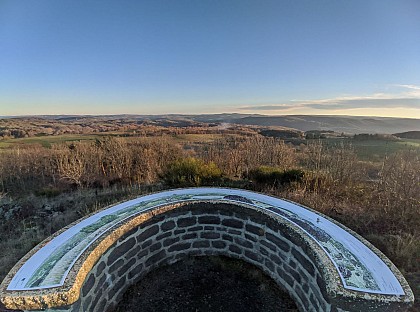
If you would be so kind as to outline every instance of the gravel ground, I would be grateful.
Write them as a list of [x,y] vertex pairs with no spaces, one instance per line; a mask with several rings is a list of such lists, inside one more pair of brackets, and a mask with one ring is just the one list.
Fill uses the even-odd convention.
[[255,267],[244,262],[223,257],[193,257],[172,265],[159,268],[150,273],[137,284],[128,289],[118,307],[114,312],[140,311],[144,312],[153,311],[227,311],[231,312],[266,311],[282,311],[289,312],[298,310],[295,304],[288,294],[283,291],[268,277]]

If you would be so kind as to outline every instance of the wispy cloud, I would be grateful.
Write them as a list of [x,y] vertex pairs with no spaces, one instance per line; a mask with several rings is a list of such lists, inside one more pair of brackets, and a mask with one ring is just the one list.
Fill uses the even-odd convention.
[[406,88],[415,90],[419,90],[420,92],[420,86],[413,85],[401,84],[399,85],[395,85],[398,87]]
[[367,108],[420,108],[420,99],[410,98],[360,98],[356,99],[349,99],[331,100],[326,103],[303,103],[303,106],[318,109],[344,109]]
[[284,111],[292,109],[301,109],[308,108],[320,110],[343,110],[365,108],[411,108],[420,109],[420,86],[403,84],[405,85],[395,85],[399,92],[389,93],[377,93],[366,96],[345,96],[327,99],[305,100],[292,100],[285,103],[278,103],[259,105],[254,105],[244,106],[239,109],[246,110],[279,111]]
[[266,105],[262,105],[250,106],[240,107],[240,109],[247,110],[285,110],[292,109],[297,107],[297,105],[296,105],[292,103],[288,104],[280,104]]

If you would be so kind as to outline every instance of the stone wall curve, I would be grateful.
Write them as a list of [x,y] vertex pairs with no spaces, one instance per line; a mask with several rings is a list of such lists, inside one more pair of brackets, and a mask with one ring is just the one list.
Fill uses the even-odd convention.
[[[239,259],[250,263],[258,267],[273,279],[290,294],[302,310],[327,311],[331,305],[326,292],[324,277],[314,261],[304,251],[304,242],[298,245],[294,243],[299,241],[298,235],[292,238],[293,233],[288,224],[278,224],[267,215],[254,211],[248,211],[250,208],[229,203],[188,203],[176,208],[174,212],[167,212],[163,215],[156,215],[133,231],[122,237],[103,256],[94,267],[83,285],[80,300],[71,311],[104,311],[117,304],[127,287],[137,282],[146,274],[153,269],[164,264],[171,264],[190,256],[222,255]],[[288,239],[279,235],[279,231],[287,232]]]
[[101,258],[90,272],[82,288],[80,298],[70,311],[105,311],[114,307],[129,286],[139,281],[145,274],[162,265],[175,263],[189,256],[200,256],[221,255],[242,260],[255,265],[274,280],[282,289],[286,290],[295,301],[301,311],[355,311],[365,309],[372,311],[396,311],[396,305],[392,305],[375,300],[369,303],[362,300],[347,301],[339,295],[332,297],[328,286],[340,277],[324,263],[329,261],[322,252],[300,229],[270,213],[259,211],[245,204],[236,204],[220,202],[190,202],[170,207],[161,207],[163,213],[158,212],[148,220],[119,239]]

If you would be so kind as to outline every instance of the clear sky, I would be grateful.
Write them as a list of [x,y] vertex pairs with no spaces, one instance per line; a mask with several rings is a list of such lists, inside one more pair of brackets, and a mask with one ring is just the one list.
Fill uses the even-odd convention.
[[76,1],[44,0],[30,1],[0,0],[0,116],[36,114],[109,114],[216,113],[227,112],[273,114],[333,114],[420,117],[420,1],[416,0],[332,0],[306,1],[226,0]]

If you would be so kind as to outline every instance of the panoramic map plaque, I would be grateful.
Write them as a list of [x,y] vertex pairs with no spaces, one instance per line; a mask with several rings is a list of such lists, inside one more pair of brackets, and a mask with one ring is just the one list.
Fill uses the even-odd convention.
[[403,289],[392,271],[374,252],[358,239],[341,227],[322,216],[297,204],[268,196],[247,191],[231,189],[215,188],[193,188],[173,190],[149,195],[119,204],[99,212],[81,221],[54,238],[41,248],[21,266],[7,287],[7,290],[31,290],[51,288],[62,286],[69,271],[76,261],[89,246],[107,230],[117,225],[128,218],[161,205],[200,200],[219,200],[239,202],[267,210],[292,223],[303,231],[309,236],[323,249],[334,265],[341,279],[344,288],[353,290],[379,294],[398,295],[404,295]]

